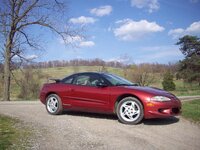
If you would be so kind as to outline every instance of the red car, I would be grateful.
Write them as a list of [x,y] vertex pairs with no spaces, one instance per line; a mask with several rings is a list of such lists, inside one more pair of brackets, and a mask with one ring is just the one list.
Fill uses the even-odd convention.
[[140,122],[143,118],[160,118],[174,116],[179,114],[181,109],[181,102],[177,97],[170,93],[160,89],[147,87],[143,87],[133,83],[113,74],[106,73],[87,72],[83,73],[79,73],[71,75],[61,80],[55,79],[55,83],[49,83],[45,84],[41,90],[40,97],[41,102],[46,105],[46,109],[49,114],[56,115],[62,113],[63,109],[71,110],[86,111],[91,112],[112,113],[117,114],[119,121],[126,124],[136,124]]

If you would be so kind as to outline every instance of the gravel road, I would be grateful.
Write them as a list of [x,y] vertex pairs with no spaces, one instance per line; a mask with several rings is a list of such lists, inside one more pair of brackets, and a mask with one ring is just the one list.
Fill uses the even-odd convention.
[[27,101],[23,102],[17,101],[19,102],[0,102],[0,114],[3,114],[17,118],[21,120],[25,123],[33,127],[36,134],[36,138],[32,149],[44,149],[59,150],[64,149],[71,150],[100,150],[104,149],[115,150],[119,150],[124,149],[129,150],[142,150],[146,149],[151,150],[161,149],[172,150],[200,150],[200,129],[199,125],[194,124],[180,117],[175,118],[163,119],[144,120],[141,124],[135,125],[125,125],[118,122],[116,116],[108,115],[74,112],[67,112],[62,115],[56,116],[49,115],[46,111],[44,106],[38,101]]

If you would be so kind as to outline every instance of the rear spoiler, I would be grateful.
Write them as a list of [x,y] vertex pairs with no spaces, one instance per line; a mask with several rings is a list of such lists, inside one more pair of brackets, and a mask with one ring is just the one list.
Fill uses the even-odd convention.
[[58,83],[62,80],[58,79],[51,78],[48,80],[55,81],[57,83]]

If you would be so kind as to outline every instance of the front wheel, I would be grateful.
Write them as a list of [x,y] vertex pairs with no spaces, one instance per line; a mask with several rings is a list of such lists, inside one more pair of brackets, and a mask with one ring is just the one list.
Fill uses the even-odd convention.
[[139,100],[133,97],[128,97],[124,98],[118,103],[117,108],[117,114],[119,121],[125,124],[138,124],[143,118],[144,114],[143,110],[143,106]]
[[56,115],[61,114],[63,110],[62,104],[61,100],[59,96],[55,94],[51,94],[47,97],[46,102],[46,109],[49,114]]

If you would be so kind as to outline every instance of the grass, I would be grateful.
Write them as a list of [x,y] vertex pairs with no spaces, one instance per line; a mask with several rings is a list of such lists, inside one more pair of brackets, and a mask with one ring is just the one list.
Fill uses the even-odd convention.
[[182,116],[190,120],[195,122],[200,123],[200,98],[199,100],[187,101],[182,103]]
[[[177,96],[189,96],[200,95],[200,85],[199,87],[198,83],[186,83],[182,80],[178,80],[174,79],[174,82],[176,86],[176,90],[174,91],[169,91],[172,93],[176,95]],[[155,87],[163,89],[161,88],[163,88],[162,85],[163,78],[160,74],[156,74],[156,78],[155,76],[156,79],[154,83],[149,86],[151,86]]]
[[24,127],[20,121],[16,119],[11,118],[6,116],[0,115],[0,150],[18,149],[23,150],[28,148],[30,143],[28,141],[29,137],[31,134],[27,127]]
[[[41,79],[41,86],[44,82],[45,84],[48,80],[48,78],[63,78],[71,74],[76,72],[95,71],[100,71],[102,68],[102,66],[70,66],[66,67],[62,67],[50,68],[46,68],[38,69],[47,76]],[[191,95],[189,96],[196,95],[200,95],[200,86],[196,84],[192,83],[185,83],[181,80],[175,80],[174,78],[174,82],[176,85],[176,90],[174,91],[172,91],[172,93],[178,96],[182,96]],[[19,85],[16,84],[15,80],[12,79],[11,84],[11,99],[14,100],[18,100],[18,96],[20,92],[20,89]],[[155,82],[149,86],[160,88],[162,89],[162,79],[164,77],[159,74],[155,74]],[[119,75],[123,77],[124,76],[123,69],[121,68],[106,67],[107,72],[113,73]],[[21,78],[21,74],[20,70],[15,70],[14,74],[17,79]],[[0,84],[0,98],[2,94],[2,92],[1,94],[2,88]]]
[[[57,78],[62,78],[73,73],[78,72],[91,72],[89,71],[93,72],[100,71],[102,67],[100,66],[81,66],[73,67],[75,66],[70,66],[69,67],[65,67],[49,68],[45,68],[40,70],[44,73],[45,73],[50,76]],[[107,71],[111,73],[114,73],[119,75],[123,75],[123,70],[120,68],[106,67]]]
[[[63,67],[49,68],[45,68],[39,69],[41,72],[45,74],[46,78],[45,79],[45,77],[41,79],[41,85],[47,82],[48,82],[48,80],[47,78],[59,78],[61,79],[67,76],[76,72],[93,72],[97,72],[101,70],[102,68],[102,66],[81,66],[73,67],[75,66],[71,66],[67,67]],[[20,89],[19,85],[17,85],[14,79],[12,79],[11,84],[11,99],[14,100],[22,100],[18,98],[19,92],[20,94]],[[113,73],[118,75],[123,76],[123,70],[120,68],[106,67],[107,71],[111,73]],[[17,79],[20,79],[21,77],[21,71],[19,70],[15,70],[14,74]],[[1,98],[1,94],[0,96]]]
[[181,80],[176,80],[174,81],[176,85],[176,89],[173,93],[178,96],[189,96],[196,95],[200,95],[200,86],[196,83],[186,83]]

